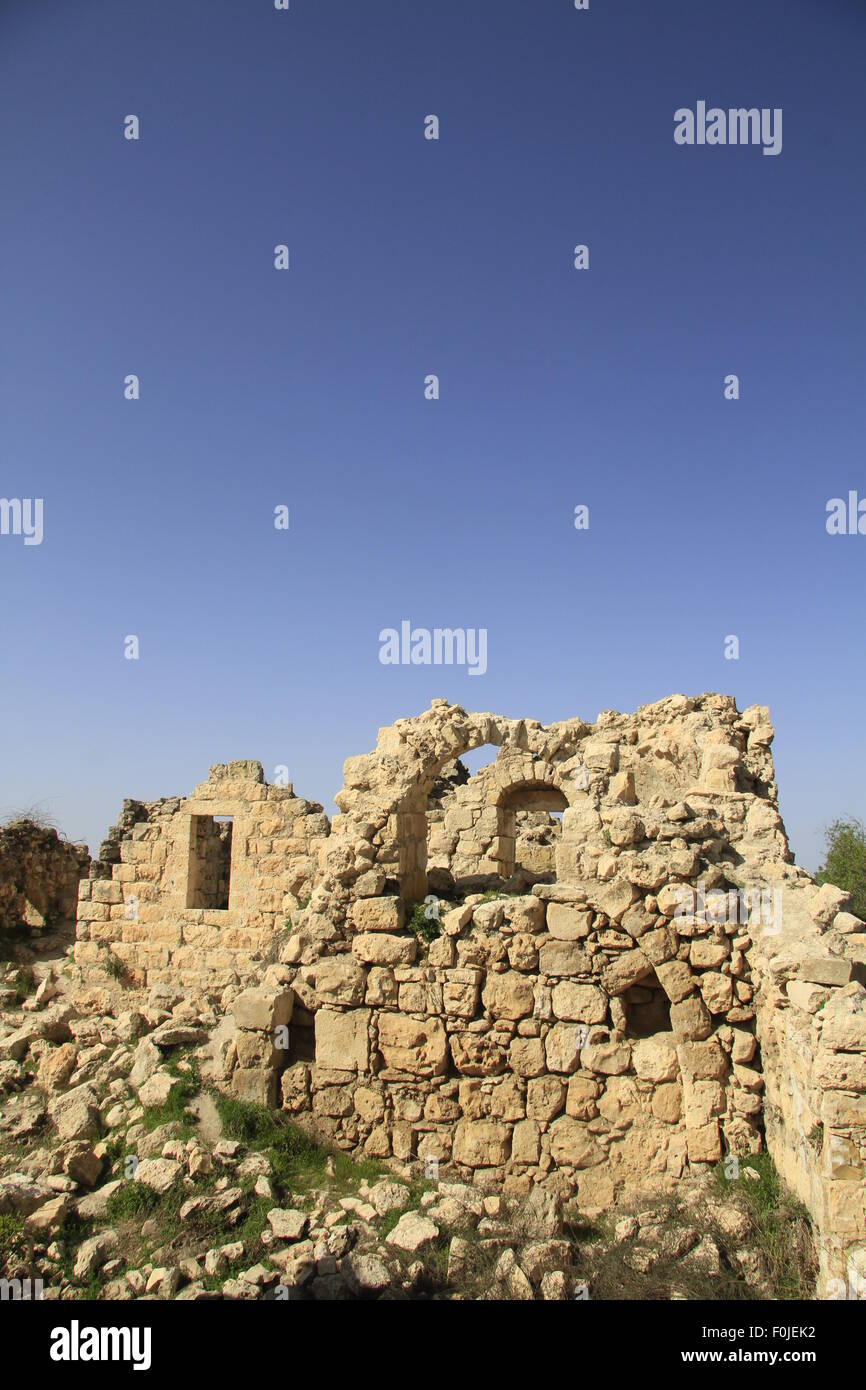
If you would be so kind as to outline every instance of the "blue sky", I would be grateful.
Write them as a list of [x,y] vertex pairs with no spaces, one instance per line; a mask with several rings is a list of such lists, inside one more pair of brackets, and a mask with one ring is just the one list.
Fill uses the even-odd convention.
[[[96,846],[126,798],[187,793],[212,763],[240,756],[288,766],[297,791],[330,807],[346,756],[372,748],[378,728],[442,695],[472,708],[552,720],[634,708],[674,692],[724,691],[771,707],[782,812],[800,862],[817,865],[825,822],[842,813],[866,815],[862,616],[866,536],[828,536],[826,501],[866,487],[864,262],[866,5],[861,0],[595,1],[582,13],[567,0],[295,1],[282,13],[267,0],[4,1],[0,4],[0,278],[0,495],[45,499],[43,544],[1,535],[0,811],[40,804],[72,836]],[[697,104],[783,108],[783,152],[674,145],[674,111]],[[378,633],[407,617],[415,625],[488,629],[488,672],[380,664]],[[572,268],[574,244],[590,246],[590,270]],[[290,246],[291,270],[274,270],[275,244]],[[124,400],[126,374],[140,376],[141,400]],[[726,374],[740,376],[740,400],[723,399]],[[122,137],[127,114],[141,118],[139,142]],[[575,505],[590,506],[589,531],[573,528]],[[725,635],[739,636],[740,660],[724,660]],[[290,530],[273,529],[276,505],[290,507]],[[440,376],[440,400],[424,400],[427,374]],[[426,115],[439,116],[440,140],[424,140]],[[140,660],[124,659],[126,635],[139,636]]]

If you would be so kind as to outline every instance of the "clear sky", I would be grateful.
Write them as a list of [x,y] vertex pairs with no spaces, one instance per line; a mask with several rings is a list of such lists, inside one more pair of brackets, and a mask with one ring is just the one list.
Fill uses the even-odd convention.
[[[124,799],[187,793],[214,762],[245,756],[288,766],[297,791],[330,807],[345,756],[371,749],[378,728],[442,695],[471,708],[552,721],[709,689],[771,706],[782,811],[799,861],[815,868],[828,819],[866,812],[863,609],[866,536],[828,536],[826,502],[856,489],[865,497],[866,7],[862,0],[592,0],[586,12],[563,0],[296,0],[282,13],[268,0],[0,0],[0,496],[44,499],[43,543],[0,535],[0,811],[40,804],[70,836],[97,845]],[[381,665],[379,632],[406,619],[415,626],[487,629],[487,670]],[[676,146],[673,113],[697,105],[783,109],[783,148]],[[589,245],[590,269],[573,268],[575,244]],[[139,375],[140,400],[124,399],[124,378]],[[290,270],[273,268],[278,243],[290,247]],[[440,399],[424,399],[427,374],[439,375]],[[140,118],[140,140],[123,138],[128,114]],[[290,507],[289,530],[274,529],[276,506]],[[725,636],[739,637],[739,660],[724,659]],[[727,375],[739,376],[740,399],[724,399]],[[439,141],[423,138],[429,114],[439,116]],[[126,636],[139,637],[139,660],[124,658]],[[589,530],[574,529],[579,504],[589,506]]]

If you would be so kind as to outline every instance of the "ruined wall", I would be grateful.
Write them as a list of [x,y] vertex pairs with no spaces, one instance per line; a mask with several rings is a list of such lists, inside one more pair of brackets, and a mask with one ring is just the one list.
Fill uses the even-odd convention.
[[832,1298],[866,1298],[866,988],[866,936],[862,922],[845,910],[848,896],[829,884],[819,889],[801,869],[782,867],[780,930],[757,938],[752,955],[762,981],[756,995],[758,1034],[761,1040],[766,1082],[763,1117],[767,1146],[787,1185],[800,1197],[812,1216],[819,1258],[821,1293]]
[[15,928],[22,924],[33,926],[49,925],[75,917],[79,879],[88,872],[90,856],[86,846],[73,844],[60,838],[55,829],[38,825],[23,817],[0,828],[0,930]]
[[[271,984],[294,998],[289,1049],[270,1055],[258,1084],[271,1093],[279,1076],[284,1104],[346,1147],[405,1161],[435,1159],[479,1180],[519,1189],[541,1180],[576,1189],[587,1207],[605,1206],[628,1184],[673,1181],[688,1164],[711,1164],[727,1151],[746,1154],[760,1147],[761,1074],[749,956],[751,930],[741,911],[717,921],[698,906],[697,892],[734,888],[742,864],[786,860],[788,850],[775,802],[767,711],[756,708],[741,716],[730,698],[670,699],[629,716],[607,713],[593,727],[576,720],[553,726],[473,714],[437,701],[426,714],[381,731],[374,754],[346,761],[344,789],[309,907],[281,957],[283,974]],[[526,894],[442,903],[428,942],[407,927],[407,909],[426,894],[426,800],[443,768],[470,748],[493,742],[501,752],[481,779],[485,805],[497,810],[530,793],[565,801],[555,881]],[[236,1087],[249,1098],[256,1091],[255,1067],[236,1071]],[[509,862],[499,819],[493,861]]]
[[[421,715],[381,730],[373,753],[347,759],[331,832],[320,809],[264,782],[259,763],[218,766],[190,799],[128,804],[81,893],[76,960],[103,965],[110,951],[140,980],[217,985],[235,1016],[223,1055],[225,1082],[242,1098],[278,1105],[345,1149],[407,1164],[440,1165],[479,1184],[519,1192],[536,1183],[576,1192],[585,1210],[596,1210],[729,1156],[747,1156],[766,1144],[786,1182],[806,1203],[815,1223],[824,1295],[866,1289],[866,933],[835,888],[819,889],[792,861],[778,809],[768,710],[755,706],[741,714],[728,696],[672,697],[628,715],[605,711],[592,726],[576,719],[549,726],[468,712],[439,700]],[[518,891],[500,891],[531,818],[554,804],[565,806],[540,881]],[[233,817],[228,908],[194,906],[198,891],[223,892],[228,832],[217,823],[195,828],[194,817]],[[455,774],[455,759],[489,742],[500,749],[495,761],[474,779]],[[497,893],[468,892],[474,872],[491,869]]]
[[427,804],[427,873],[429,890],[448,893],[459,887],[490,886],[499,881],[512,888],[526,887],[535,882],[552,880],[555,875],[555,850],[562,826],[550,816],[551,811],[563,812],[568,800],[556,788],[515,788],[510,797],[504,797],[497,781],[496,762],[464,781],[448,780],[440,793],[442,778],[437,779]]
[[266,784],[258,762],[234,762],[212,767],[207,781],[199,785],[188,799],[166,798],[150,803],[128,801],[79,892],[75,961],[85,969],[108,967],[112,960],[120,963],[132,981],[149,985],[168,981],[217,993],[248,978],[273,947],[288,918],[311,891],[317,851],[330,829],[320,806],[295,797],[292,787]]

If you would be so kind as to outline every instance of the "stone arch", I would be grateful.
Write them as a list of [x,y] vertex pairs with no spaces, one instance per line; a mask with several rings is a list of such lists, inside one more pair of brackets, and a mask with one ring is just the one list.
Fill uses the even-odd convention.
[[516,866],[516,811],[529,809],[564,812],[572,805],[569,783],[558,777],[556,768],[545,760],[527,760],[522,757],[504,762],[493,801],[497,815],[497,855],[500,866],[500,876],[506,880],[512,879]]
[[[327,868],[340,883],[349,884],[374,863],[388,878],[396,879],[400,894],[406,901],[420,901],[426,894],[426,800],[437,776],[448,763],[488,743],[513,755],[525,759],[529,767],[552,752],[561,760],[575,750],[589,728],[579,719],[546,728],[536,721],[503,717],[487,713],[470,713],[444,700],[433,700],[430,710],[380,730],[374,752],[345,760],[344,783],[335,800],[341,814],[334,821],[326,853]],[[539,781],[537,774],[530,773],[530,780]],[[373,852],[363,850],[364,841]],[[493,767],[499,767],[501,753]]]
[[[486,798],[487,807],[496,814],[496,833],[489,852],[491,872],[508,881],[515,872],[515,812],[519,805],[565,812],[573,803],[573,793],[569,781],[561,776],[553,763],[524,751],[503,740],[498,743],[500,751],[495,761],[478,776],[489,783]],[[407,901],[418,901],[427,894],[427,797],[436,777],[452,758],[438,759],[408,798],[408,806],[398,811],[395,828],[399,847],[398,870],[401,896]],[[482,744],[475,741],[453,757],[459,757]],[[485,736],[483,743],[495,743],[494,739]]]

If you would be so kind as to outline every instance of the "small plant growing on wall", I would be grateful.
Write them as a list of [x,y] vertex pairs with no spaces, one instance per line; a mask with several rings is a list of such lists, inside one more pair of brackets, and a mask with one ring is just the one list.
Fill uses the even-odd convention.
[[429,898],[415,904],[406,925],[409,930],[413,932],[422,940],[429,943],[437,939],[441,934],[438,910],[438,900]]

